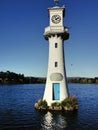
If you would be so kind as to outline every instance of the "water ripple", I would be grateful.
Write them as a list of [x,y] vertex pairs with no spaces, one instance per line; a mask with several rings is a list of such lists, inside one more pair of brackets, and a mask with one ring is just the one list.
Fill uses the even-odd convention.
[[41,112],[34,109],[34,104],[37,100],[43,96],[44,89],[45,85],[43,84],[30,84],[28,85],[20,85],[4,86],[0,86],[0,130],[34,130],[32,129],[39,130],[88,130],[86,129],[93,130],[98,130],[98,85],[93,84],[87,85],[89,84],[69,84],[68,89],[69,87],[69,93],[72,95],[76,95],[77,99],[78,97],[79,106],[79,110],[76,112],[63,112],[65,113],[59,112],[54,112],[50,111],[46,112]]

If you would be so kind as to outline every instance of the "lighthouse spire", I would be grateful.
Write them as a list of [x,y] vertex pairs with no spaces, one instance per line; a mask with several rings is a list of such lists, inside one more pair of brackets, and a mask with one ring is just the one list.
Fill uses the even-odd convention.
[[55,4],[58,5],[59,1],[60,0],[54,0]]

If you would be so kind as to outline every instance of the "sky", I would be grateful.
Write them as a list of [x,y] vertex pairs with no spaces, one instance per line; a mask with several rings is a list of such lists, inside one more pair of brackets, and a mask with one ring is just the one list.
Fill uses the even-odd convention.
[[[44,28],[49,25],[49,21],[48,12],[47,8],[55,6],[55,4],[53,0],[0,0],[0,71],[10,71],[12,72],[24,74],[26,76],[44,77],[47,75],[48,59],[48,51],[49,43],[43,38]],[[61,6],[65,5],[66,10],[65,15],[66,13],[64,20],[64,25],[68,27],[70,35],[69,40],[68,40],[64,42],[65,56],[65,61],[66,71],[67,77],[98,77],[98,0],[60,0],[59,2],[59,6]]]

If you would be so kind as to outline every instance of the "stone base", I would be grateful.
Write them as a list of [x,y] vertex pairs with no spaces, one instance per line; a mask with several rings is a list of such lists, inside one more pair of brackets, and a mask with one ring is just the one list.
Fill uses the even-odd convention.
[[73,96],[70,96],[68,97],[61,102],[55,102],[50,105],[52,106],[49,106],[47,105],[47,101],[42,99],[39,99],[37,103],[35,103],[34,107],[39,110],[44,110],[42,111],[47,110],[62,111],[71,111],[78,110],[78,102],[77,98]]
[[46,107],[41,107],[40,105],[40,108],[36,102],[34,106],[35,108],[35,109],[43,111],[47,111],[45,110],[50,111],[48,110],[57,111],[73,111],[78,110],[78,105],[77,108],[69,107],[63,107],[59,106],[61,107],[56,107],[48,106],[45,108]]

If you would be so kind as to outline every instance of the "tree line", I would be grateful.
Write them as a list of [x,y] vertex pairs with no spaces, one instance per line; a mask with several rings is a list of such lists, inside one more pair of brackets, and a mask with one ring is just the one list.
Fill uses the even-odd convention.
[[[9,71],[3,72],[1,70],[0,75],[0,84],[26,84],[41,83],[45,83],[46,82],[46,78],[45,77],[41,78],[43,77],[36,77],[28,76],[24,76],[24,74],[19,74],[12,72]],[[98,77],[92,78],[78,77],[68,77],[67,79],[68,83],[80,83],[84,84],[82,83],[87,84],[85,83],[89,84],[93,83],[98,84]]]
[[70,77],[67,79],[69,83],[75,83],[88,84],[95,84],[93,83],[98,84],[98,77],[92,78],[78,77]]
[[0,72],[0,84],[25,84],[38,83],[45,83],[45,78],[33,77],[27,77],[23,75],[25,74],[18,74],[13,72],[7,71],[5,72]]

